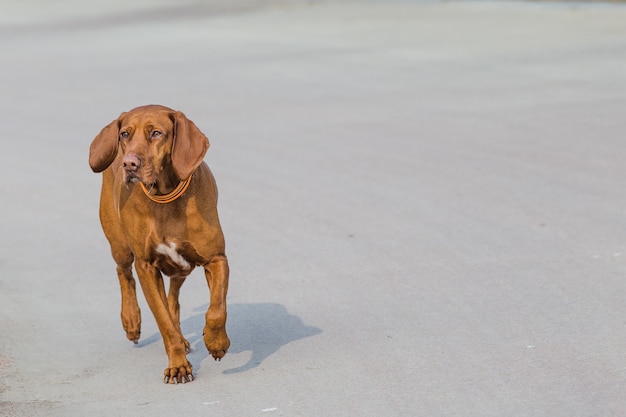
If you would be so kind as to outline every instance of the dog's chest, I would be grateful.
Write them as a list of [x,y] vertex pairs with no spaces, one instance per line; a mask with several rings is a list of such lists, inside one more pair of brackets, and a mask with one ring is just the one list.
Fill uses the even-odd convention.
[[189,254],[178,244],[172,241],[168,242],[163,242],[155,245],[152,256],[153,260],[152,264],[166,275],[171,276],[186,276],[194,269],[195,263],[190,258]]

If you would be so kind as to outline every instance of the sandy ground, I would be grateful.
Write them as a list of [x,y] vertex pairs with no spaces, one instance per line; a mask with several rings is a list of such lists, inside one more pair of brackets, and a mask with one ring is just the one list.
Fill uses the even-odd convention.
[[[626,414],[626,143],[626,7],[614,4],[426,1],[349,2],[73,1],[6,1],[0,7],[0,107],[3,149],[0,153],[0,410],[2,416],[468,416],[622,416]],[[119,321],[119,291],[113,263],[97,218],[100,178],[87,165],[88,145],[100,129],[123,111],[152,102],[183,110],[212,140],[207,159],[220,185],[220,209],[231,267],[228,328],[233,346],[220,364],[210,359],[200,337],[209,294],[200,270],[188,279],[181,294],[183,331],[190,340],[196,381],[188,385],[163,385],[161,372],[167,363],[160,336],[141,294],[143,337],[137,347],[126,340]]]

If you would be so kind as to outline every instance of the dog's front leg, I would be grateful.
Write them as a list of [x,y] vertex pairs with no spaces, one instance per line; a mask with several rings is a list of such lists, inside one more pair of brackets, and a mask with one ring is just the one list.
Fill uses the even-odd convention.
[[[182,336],[182,330],[180,326],[180,310],[179,297],[180,289],[185,280],[185,277],[170,277],[170,284],[168,294],[168,306],[170,314],[174,323],[176,327]],[[189,353],[190,351],[190,345],[188,341],[183,336],[186,352]]]
[[210,292],[210,305],[206,314],[206,324],[203,332],[205,345],[215,360],[220,360],[226,353],[230,345],[230,341],[227,335],[225,326],[227,313],[226,310],[226,297],[228,289],[229,269],[228,262],[226,256],[220,255],[213,258],[209,264],[205,265],[205,274]]
[[148,304],[155,318],[164,342],[166,352],[168,356],[169,363],[164,372],[164,382],[171,383],[189,382],[193,380],[192,367],[186,357],[186,348],[183,337],[175,323],[168,307],[168,302],[161,273],[155,268],[147,262],[142,261],[135,264],[140,283]]

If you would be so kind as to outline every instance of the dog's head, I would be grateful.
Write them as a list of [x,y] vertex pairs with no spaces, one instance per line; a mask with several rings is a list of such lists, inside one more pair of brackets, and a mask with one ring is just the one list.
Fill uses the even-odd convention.
[[155,184],[161,174],[168,175],[173,174],[180,180],[187,180],[201,163],[209,147],[209,142],[206,136],[182,113],[163,106],[151,105],[136,108],[120,115],[120,117],[104,127],[91,143],[89,161],[93,172],[102,172],[115,160],[119,153],[123,154],[122,163],[126,182],[142,182],[148,186]]

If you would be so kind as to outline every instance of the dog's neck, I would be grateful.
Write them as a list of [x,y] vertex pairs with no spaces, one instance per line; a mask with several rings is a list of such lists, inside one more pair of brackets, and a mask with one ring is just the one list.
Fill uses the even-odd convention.
[[180,181],[176,176],[172,168],[168,167],[162,170],[159,174],[157,181],[154,187],[154,194],[165,195],[170,193],[179,185]]

